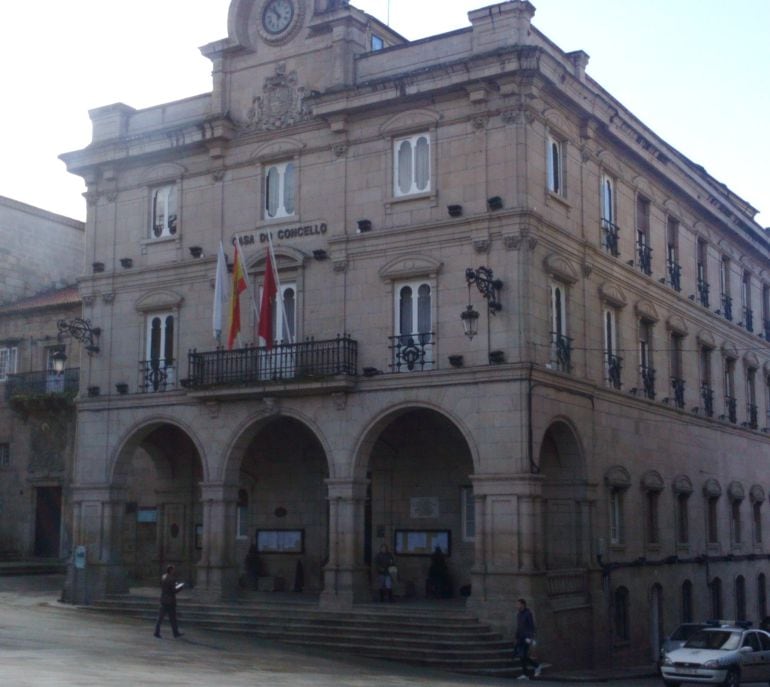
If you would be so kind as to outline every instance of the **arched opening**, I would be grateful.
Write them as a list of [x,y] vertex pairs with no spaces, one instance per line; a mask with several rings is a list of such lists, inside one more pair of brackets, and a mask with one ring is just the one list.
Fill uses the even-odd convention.
[[122,520],[120,550],[129,586],[156,585],[164,566],[174,563],[181,578],[191,583],[195,583],[196,565],[202,554],[202,516],[200,484],[203,479],[203,470],[199,453],[189,435],[178,427],[167,422],[143,428],[126,443],[114,471],[113,485],[125,488],[125,506]]
[[300,591],[316,593],[322,589],[322,569],[328,558],[328,506],[326,481],[329,475],[326,455],[317,437],[304,423],[292,417],[278,417],[261,426],[245,445],[239,466],[235,531],[235,556],[243,575],[239,581],[244,589],[268,591]]
[[[473,462],[470,449],[462,433],[452,421],[434,410],[415,408],[402,411],[384,422],[372,445],[367,468],[369,483],[364,515],[364,562],[370,569],[370,582],[374,594],[378,578],[372,560],[383,545],[387,545],[395,555],[399,575],[394,588],[396,596],[408,598],[446,598],[470,595],[471,570],[474,560],[474,543],[477,532],[474,500],[471,481]],[[429,577],[435,547],[440,547],[446,563],[447,573],[440,582]]]
[[542,439],[539,457],[540,471],[544,478],[542,491],[545,534],[543,545],[544,564],[547,570],[572,569],[587,565],[586,555],[589,533],[588,529],[586,484],[583,454],[575,433],[566,422],[558,421],[550,425]]

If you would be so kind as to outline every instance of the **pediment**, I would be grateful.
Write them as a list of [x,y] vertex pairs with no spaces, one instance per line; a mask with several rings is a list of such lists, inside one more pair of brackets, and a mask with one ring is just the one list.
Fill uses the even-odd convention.
[[688,476],[681,474],[674,478],[672,487],[674,492],[678,494],[690,494],[693,492],[693,488],[692,483]]
[[756,354],[750,351],[744,354],[743,359],[746,366],[751,369],[755,369],[755,370],[759,368],[759,360]]
[[657,311],[652,303],[646,300],[638,300],[635,306],[635,311],[638,317],[643,320],[653,322],[657,322],[659,318]]
[[418,109],[396,114],[384,122],[380,129],[382,134],[391,134],[435,127],[441,116],[437,111],[430,109]]
[[664,481],[660,474],[654,470],[650,470],[645,472],[641,479],[641,485],[644,490],[647,491],[659,492],[663,490],[664,486]]
[[624,467],[617,465],[608,468],[605,474],[604,480],[607,485],[614,488],[628,488],[631,484],[631,478],[629,472]]
[[765,492],[763,488],[757,484],[753,484],[749,491],[750,500],[755,503],[760,503],[764,502],[765,496]]
[[703,493],[705,497],[710,498],[717,498],[721,496],[722,492],[721,486],[717,480],[713,478],[708,478],[704,484],[703,489]]
[[546,273],[555,278],[570,284],[575,283],[578,279],[578,271],[569,260],[555,253],[552,253],[544,258],[544,266]]
[[560,110],[549,108],[543,112],[543,116],[549,125],[559,132],[565,135],[568,133],[571,128],[569,122]]
[[184,297],[178,293],[168,290],[156,291],[144,295],[137,300],[135,304],[135,309],[140,312],[146,312],[175,309],[178,309],[184,301]]
[[666,321],[666,325],[669,331],[680,336],[684,336],[688,334],[688,330],[685,321],[679,315],[670,315]]
[[729,497],[731,501],[743,501],[745,497],[745,491],[743,486],[739,481],[733,481],[729,484],[727,492]]
[[[275,262],[277,269],[288,269],[301,267],[306,261],[310,259],[310,255],[298,249],[288,246],[279,246],[274,249]],[[257,249],[255,253],[246,259],[246,267],[248,272],[259,272],[264,270],[266,259],[266,243],[264,249]]]
[[699,344],[708,348],[712,349],[716,348],[716,341],[712,333],[707,330],[703,329],[698,332],[697,339]]
[[253,161],[259,161],[279,158],[280,157],[292,157],[298,155],[304,147],[303,143],[293,138],[280,138],[282,139],[273,140],[265,144],[254,149],[249,155],[249,159]]
[[186,167],[180,164],[170,163],[165,163],[149,169],[143,176],[144,180],[149,184],[153,184],[165,181],[166,182],[174,181],[182,176],[188,171]]
[[602,168],[606,169],[612,176],[618,177],[622,176],[622,168],[621,164],[615,155],[610,150],[601,150],[597,155],[598,160]]
[[435,258],[423,255],[405,255],[393,259],[384,265],[379,271],[380,278],[384,281],[389,281],[414,277],[424,276],[435,277],[442,269],[443,263]]
[[738,359],[738,352],[736,347],[734,343],[730,341],[726,340],[721,344],[721,351],[724,357],[736,360]]
[[601,299],[615,307],[625,307],[627,303],[626,297],[623,291],[616,285],[610,282],[604,282],[599,288],[599,294]]

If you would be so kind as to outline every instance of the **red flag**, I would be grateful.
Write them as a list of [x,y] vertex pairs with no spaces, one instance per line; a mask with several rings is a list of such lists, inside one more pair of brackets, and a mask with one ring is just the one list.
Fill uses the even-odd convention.
[[274,338],[272,329],[273,328],[272,305],[277,293],[277,291],[270,247],[268,246],[265,268],[264,280],[259,315],[258,336],[265,340],[265,346],[269,351],[272,347]]
[[236,240],[235,244],[234,261],[232,277],[232,286],[230,296],[230,312],[227,348],[231,350],[238,335],[241,329],[240,306],[239,298],[241,293],[247,289],[247,285],[238,248],[238,243]]

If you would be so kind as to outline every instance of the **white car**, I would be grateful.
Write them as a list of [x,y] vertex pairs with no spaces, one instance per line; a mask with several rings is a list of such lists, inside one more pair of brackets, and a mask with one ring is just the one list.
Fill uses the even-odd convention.
[[770,682],[770,634],[761,630],[735,626],[705,628],[693,634],[681,648],[672,651],[665,656],[661,664],[661,675],[667,687],[675,687],[683,683],[697,683],[720,684],[730,687],[736,687],[742,682]]

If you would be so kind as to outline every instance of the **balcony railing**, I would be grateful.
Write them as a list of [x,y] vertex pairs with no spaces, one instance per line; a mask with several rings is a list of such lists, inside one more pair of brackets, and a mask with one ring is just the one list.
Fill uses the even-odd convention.
[[5,397],[7,401],[14,397],[23,396],[34,396],[57,395],[73,397],[77,395],[79,388],[79,368],[70,368],[59,374],[47,371],[40,371],[8,375],[5,384]]
[[676,377],[671,379],[674,403],[677,408],[682,409],[685,405],[685,380]]
[[708,282],[704,280],[699,278],[697,283],[698,299],[701,305],[705,307],[709,307],[709,291],[710,287]]
[[743,307],[743,322],[745,327],[748,332],[753,332],[753,311],[747,307]]
[[622,358],[608,352],[606,356],[607,359],[606,364],[607,380],[609,385],[613,388],[620,389],[622,384],[621,380]]
[[668,273],[670,284],[677,292],[681,291],[681,267],[676,261],[669,260],[667,265],[668,269]]
[[714,411],[713,404],[714,392],[709,384],[702,384],[701,389],[701,394],[704,410],[704,414],[708,417],[713,417]]
[[655,398],[655,369],[648,366],[640,366],[640,375],[642,383],[643,396],[653,401]]
[[434,332],[406,334],[390,337],[392,356],[391,369],[395,372],[411,371],[420,370],[420,371],[433,369],[433,359],[432,352],[434,340]]
[[140,392],[148,393],[163,392],[175,389],[177,377],[175,361],[160,359],[154,360],[140,361],[140,380],[138,388]]
[[732,297],[726,294],[722,294],[722,313],[726,320],[732,321]]
[[725,396],[725,414],[727,419],[732,423],[737,423],[737,402],[735,397],[729,396]]
[[305,342],[277,344],[269,350],[264,347],[248,347],[232,350],[219,349],[204,352],[190,351],[188,355],[188,378],[183,381],[183,386],[194,389],[221,386],[236,386],[262,384],[279,381],[302,381],[343,375],[357,376],[357,342],[346,335],[335,339],[317,341],[309,338]]
[[652,250],[647,244],[637,244],[637,253],[640,270],[648,276],[652,274]]
[[747,406],[747,422],[748,426],[752,429],[758,429],[758,408],[756,404],[749,403]]
[[559,371],[565,372],[569,372],[571,368],[571,338],[559,333],[552,332],[552,359]]
[[604,235],[604,246],[608,253],[615,257],[619,257],[619,227],[608,220],[602,219],[602,227]]

